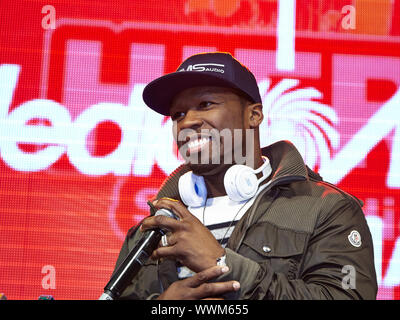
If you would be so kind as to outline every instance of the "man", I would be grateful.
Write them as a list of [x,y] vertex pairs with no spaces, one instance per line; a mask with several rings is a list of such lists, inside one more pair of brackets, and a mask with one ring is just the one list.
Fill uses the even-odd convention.
[[145,219],[139,228],[133,228],[128,234],[117,262],[117,267],[146,230],[160,228],[169,230],[147,264],[143,267],[124,292],[121,298],[144,299],[201,299],[217,297],[228,299],[375,299],[377,288],[373,257],[372,239],[359,201],[338,188],[323,181],[321,177],[309,169],[294,146],[285,140],[260,149],[259,126],[263,119],[262,104],[256,80],[251,72],[229,54],[217,52],[195,55],[184,61],[175,72],[154,80],[144,89],[143,98],[148,106],[161,114],[171,116],[174,126],[174,135],[180,152],[186,162],[171,174],[163,184],[153,204],[157,208],[168,208],[178,216],[178,220],[161,216],[151,216]]

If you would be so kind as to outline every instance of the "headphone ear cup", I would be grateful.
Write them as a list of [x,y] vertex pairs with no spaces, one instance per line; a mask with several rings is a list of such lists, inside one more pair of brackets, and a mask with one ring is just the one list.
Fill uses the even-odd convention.
[[224,184],[227,194],[231,200],[236,201],[243,201],[249,199],[255,195],[257,191],[259,183],[256,175],[251,168],[245,165],[234,165],[229,168],[225,174],[224,179]]
[[196,176],[191,170],[180,177],[178,183],[178,187],[180,196],[183,202],[186,206],[197,207],[204,206],[206,201],[207,195],[207,191],[203,176]]

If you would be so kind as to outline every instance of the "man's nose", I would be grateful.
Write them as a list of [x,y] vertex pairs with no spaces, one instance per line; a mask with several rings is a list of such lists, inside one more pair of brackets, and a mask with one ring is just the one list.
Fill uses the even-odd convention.
[[185,116],[182,120],[180,124],[181,129],[193,129],[195,130],[200,127],[203,123],[203,121],[200,115],[200,112],[191,109],[189,110],[188,110]]

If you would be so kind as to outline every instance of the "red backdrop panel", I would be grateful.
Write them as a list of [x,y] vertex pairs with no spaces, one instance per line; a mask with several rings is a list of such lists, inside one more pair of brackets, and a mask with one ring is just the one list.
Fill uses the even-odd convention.
[[[160,1],[54,1],[49,8],[46,1],[1,1],[0,4],[0,162],[0,290],[10,299],[35,299],[42,294],[51,294],[57,299],[97,299],[110,276],[127,230],[148,214],[146,200],[155,195],[164,178],[181,163],[172,139],[171,120],[147,109],[141,97],[144,85],[156,77],[176,69],[182,59],[194,53],[213,50],[230,52],[253,71],[259,84],[264,104],[265,120],[261,129],[262,146],[283,139],[291,140],[299,149],[309,166],[320,172],[323,177],[363,200],[365,213],[374,239],[375,257],[380,299],[400,299],[400,41],[398,37],[398,0],[381,14],[387,14],[387,28],[380,28],[379,35],[364,34],[344,23],[348,13],[340,11],[346,4],[359,9],[357,1],[299,1],[294,12],[296,30],[294,41],[278,35],[279,1],[175,1],[160,7]],[[294,45],[294,51],[277,52],[279,40]],[[290,70],[280,67],[278,60],[292,58],[294,63]]]

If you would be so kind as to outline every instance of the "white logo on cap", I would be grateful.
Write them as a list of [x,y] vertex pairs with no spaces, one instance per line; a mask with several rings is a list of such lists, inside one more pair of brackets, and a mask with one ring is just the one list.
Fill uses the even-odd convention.
[[348,239],[351,244],[355,247],[360,247],[362,243],[361,242],[361,236],[359,232],[355,230],[352,230],[350,234],[348,235]]
[[204,71],[209,72],[213,72],[224,73],[224,70],[220,68],[222,68],[226,67],[222,64],[210,63],[201,63],[203,64],[198,64],[188,65],[186,69],[184,68],[180,69],[179,72],[184,71],[197,71],[204,72]]

